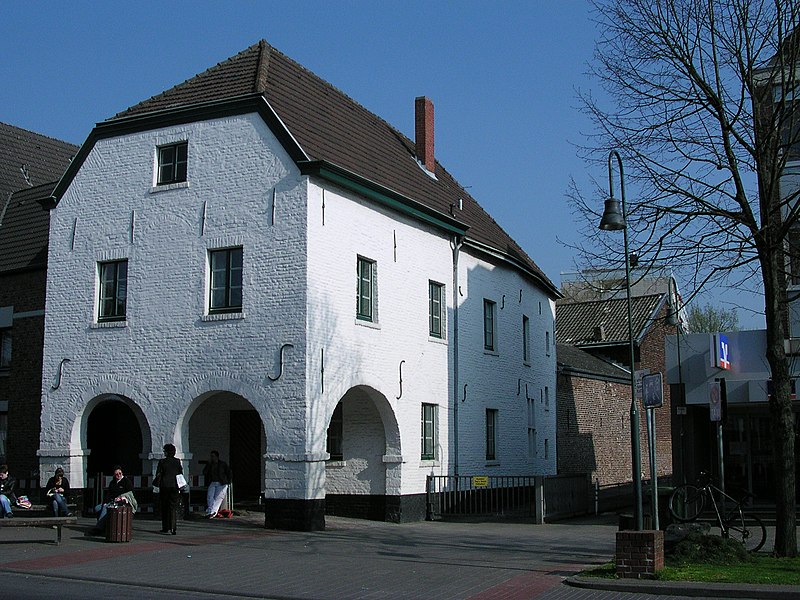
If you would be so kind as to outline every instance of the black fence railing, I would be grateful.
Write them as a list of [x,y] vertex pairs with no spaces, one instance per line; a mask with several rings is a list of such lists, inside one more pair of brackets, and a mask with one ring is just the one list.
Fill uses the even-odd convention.
[[536,517],[536,476],[474,476],[428,475],[426,484],[427,518],[431,520],[439,518],[465,516],[500,515],[507,516]]

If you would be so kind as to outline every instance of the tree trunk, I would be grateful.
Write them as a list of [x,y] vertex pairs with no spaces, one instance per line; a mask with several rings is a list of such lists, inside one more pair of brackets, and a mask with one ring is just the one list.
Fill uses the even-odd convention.
[[769,401],[775,471],[776,531],[774,555],[784,557],[797,557],[795,470],[794,457],[794,417],[792,408],[790,374],[784,344],[786,338],[783,301],[785,286],[783,255],[779,251],[762,254],[762,271],[765,287],[766,345],[766,357],[771,370],[772,390]]

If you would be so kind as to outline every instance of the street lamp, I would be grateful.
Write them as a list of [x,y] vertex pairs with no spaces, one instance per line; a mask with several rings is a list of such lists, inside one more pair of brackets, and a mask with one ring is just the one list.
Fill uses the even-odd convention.
[[[636,388],[634,367],[635,356],[632,317],[631,286],[630,272],[631,262],[628,246],[628,235],[627,230],[624,179],[623,167],[621,157],[617,151],[613,150],[609,153],[608,160],[609,186],[610,192],[609,198],[605,200],[604,212],[599,226],[600,230],[611,231],[622,230],[624,235],[624,244],[626,283],[630,362],[631,401],[630,408],[631,432],[632,468],[632,477],[634,489],[634,514],[637,532],[643,529],[640,441],[640,429],[636,398]],[[621,212],[620,204],[614,197],[614,190],[612,166],[612,157],[616,159],[619,168],[621,199]]]

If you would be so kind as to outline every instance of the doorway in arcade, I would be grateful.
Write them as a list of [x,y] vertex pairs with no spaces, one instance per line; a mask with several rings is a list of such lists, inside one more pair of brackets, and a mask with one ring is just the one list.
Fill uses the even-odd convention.
[[189,439],[188,449],[192,456],[190,463],[190,474],[200,476],[212,450],[218,450],[221,459],[230,465],[232,472],[232,492],[234,504],[258,502],[262,490],[264,478],[263,464],[266,442],[263,424],[258,413],[246,399],[238,395],[227,392],[217,392],[204,399],[192,415],[189,422]]

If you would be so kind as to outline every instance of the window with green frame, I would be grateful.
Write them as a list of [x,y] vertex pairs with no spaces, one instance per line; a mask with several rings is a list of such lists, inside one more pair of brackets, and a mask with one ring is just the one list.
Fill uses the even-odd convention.
[[496,450],[498,411],[497,409],[486,409],[486,460],[496,460],[497,456]]
[[445,338],[444,321],[444,308],[445,304],[444,299],[444,285],[433,281],[429,281],[429,336],[441,339]]
[[484,299],[483,308],[484,306],[484,349],[490,351],[496,351],[496,329],[495,325],[496,317],[496,303],[488,299]]
[[243,251],[242,246],[209,251],[210,284],[209,313],[227,313],[242,312],[242,291]]
[[121,321],[126,319],[127,295],[127,281],[128,261],[125,259],[98,263],[99,279],[99,289],[98,322]]
[[421,411],[421,460],[436,460],[437,429],[437,405],[433,404],[423,403]]
[[377,292],[376,279],[376,262],[361,256],[357,256],[357,293],[356,297],[357,305],[356,319],[372,322],[376,321]]

